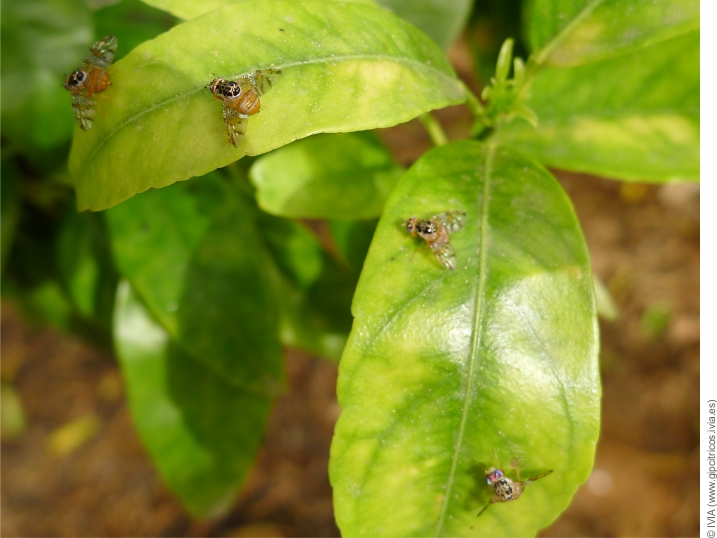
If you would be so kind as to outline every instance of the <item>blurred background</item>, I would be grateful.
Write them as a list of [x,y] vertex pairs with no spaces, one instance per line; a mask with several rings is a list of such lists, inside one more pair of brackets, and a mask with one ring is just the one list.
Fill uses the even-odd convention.
[[[62,276],[81,248],[92,248],[99,259],[111,256],[102,235],[102,214],[77,214],[66,162],[74,124],[69,95],[61,86],[64,74],[74,69],[94,39],[113,32],[121,44],[117,58],[177,23],[173,17],[133,0],[86,4],[64,0],[16,1],[2,3],[2,380],[2,535],[8,536],[337,536],[327,471],[331,435],[340,410],[335,398],[336,364],[287,348],[286,353],[290,390],[275,402],[260,454],[229,515],[212,522],[193,521],[163,484],[137,436],[128,411],[122,378],[110,344],[110,318],[116,275],[109,274],[100,288],[111,292],[90,305],[68,302]],[[540,536],[692,536],[698,533],[699,257],[699,186],[694,184],[644,185],[554,171],[572,200],[591,252],[594,271],[612,295],[619,315],[614,321],[600,320],[603,421],[595,468],[565,513]],[[477,93],[494,70],[496,54],[505,36],[520,37],[520,2],[478,1],[463,35],[448,51],[456,71]],[[409,166],[432,145],[421,124],[415,121],[377,133],[401,165]],[[467,138],[473,119],[465,107],[454,107],[436,113],[449,138]],[[79,244],[73,230],[88,230],[87,243]],[[527,57],[518,41],[515,55]],[[323,227],[321,222],[308,222],[316,231]]]

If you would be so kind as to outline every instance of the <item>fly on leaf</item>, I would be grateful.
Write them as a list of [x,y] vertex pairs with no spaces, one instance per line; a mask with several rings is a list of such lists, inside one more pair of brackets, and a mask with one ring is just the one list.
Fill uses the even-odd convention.
[[75,117],[82,130],[87,131],[93,126],[96,102],[93,95],[104,91],[111,83],[107,69],[113,61],[117,46],[117,40],[115,36],[110,35],[102,38],[92,46],[81,68],[74,71],[66,77],[63,87],[72,93],[72,106]]
[[239,146],[246,132],[248,117],[260,111],[260,97],[271,89],[282,73],[280,69],[269,68],[261,70],[232,79],[216,78],[207,86],[215,98],[223,101],[223,115],[229,140],[235,147]]
[[406,227],[412,236],[423,238],[441,264],[451,270],[455,270],[457,264],[455,251],[450,243],[449,234],[459,230],[463,227],[467,217],[467,213],[460,211],[446,211],[433,216],[428,219],[419,220],[415,217],[411,217],[406,223]]
[[516,460],[514,460],[512,466],[516,471],[517,480],[514,480],[505,475],[503,470],[495,467],[491,467],[485,471],[485,479],[492,492],[491,498],[484,508],[478,513],[478,517],[492,504],[500,502],[507,502],[515,500],[519,498],[527,484],[535,481],[552,473],[553,471],[549,470],[531,477],[521,482],[518,465]]

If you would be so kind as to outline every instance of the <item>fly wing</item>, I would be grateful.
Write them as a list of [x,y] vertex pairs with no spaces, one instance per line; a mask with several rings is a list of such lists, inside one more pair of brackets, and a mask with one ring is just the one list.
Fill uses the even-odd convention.
[[450,234],[461,229],[464,225],[468,215],[462,211],[447,211],[438,214],[432,217],[431,220],[436,219],[442,223]]
[[260,96],[268,92],[273,86],[281,75],[283,71],[280,69],[268,68],[266,69],[258,70],[253,73],[246,75],[246,78],[258,95]]
[[442,245],[437,242],[430,244],[431,249],[440,263],[450,270],[455,270],[457,265],[456,253],[449,241]]
[[238,147],[243,139],[247,128],[247,120],[248,116],[240,113],[234,109],[225,101],[223,105],[223,115],[227,130],[229,141],[236,147]]
[[112,35],[108,35],[96,42],[91,48],[85,59],[85,63],[94,66],[103,70],[107,69],[114,59],[117,46],[117,41],[116,37]]
[[96,102],[94,99],[88,98],[78,93],[72,95],[72,106],[74,115],[79,125],[84,132],[90,130],[93,125],[95,114],[95,106]]
[[547,471],[531,477],[524,481],[525,484],[532,482],[533,482],[550,474],[554,471],[553,470],[549,470]]

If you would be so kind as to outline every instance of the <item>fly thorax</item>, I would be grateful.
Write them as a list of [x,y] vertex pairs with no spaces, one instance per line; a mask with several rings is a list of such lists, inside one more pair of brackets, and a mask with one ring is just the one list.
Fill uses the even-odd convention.
[[239,97],[242,92],[240,84],[238,82],[234,81],[225,80],[221,78],[216,78],[210,83],[209,88],[214,95],[223,99],[233,100]]
[[514,493],[514,486],[512,480],[505,478],[501,478],[492,485],[494,492],[506,501],[512,500]]
[[222,97],[226,99],[236,99],[241,95],[242,91],[240,84],[234,81],[225,81],[219,88],[219,92]]
[[422,236],[432,236],[436,234],[437,230],[437,226],[433,222],[429,221],[418,221],[415,225],[416,232]]

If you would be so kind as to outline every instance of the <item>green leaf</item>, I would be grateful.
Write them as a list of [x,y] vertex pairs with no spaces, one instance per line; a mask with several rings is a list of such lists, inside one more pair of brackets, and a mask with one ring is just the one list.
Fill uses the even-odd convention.
[[360,274],[372,239],[377,225],[377,220],[361,221],[354,221],[337,220],[328,222],[329,228],[333,242],[338,252],[341,256],[357,274]]
[[298,348],[338,362],[344,349],[352,323],[350,307],[356,281],[355,276],[328,260],[319,279],[308,290],[301,290],[285,279],[280,281],[277,290],[277,300],[281,310],[280,334],[282,343],[287,346]]
[[70,95],[62,86],[64,75],[79,67],[92,42],[92,27],[89,9],[85,0],[5,0],[2,7],[2,56],[0,61],[2,76],[2,114],[3,146],[15,144],[29,154],[56,146],[69,139],[75,121],[72,112]]
[[397,15],[419,28],[436,42],[444,51],[455,40],[463,29],[469,16],[473,2],[469,0],[378,0],[379,3],[389,9]]
[[539,116],[538,130],[519,120],[496,132],[497,140],[527,153],[543,164],[564,169],[590,173],[628,181],[698,181],[700,173],[699,148],[700,135],[699,50],[699,31],[655,45],[615,59],[568,69],[551,69],[540,72],[535,78],[527,104]]
[[1,164],[2,175],[0,179],[1,183],[0,191],[2,195],[0,198],[1,207],[0,205],[0,272],[4,275],[7,262],[15,237],[21,212],[21,175],[20,170],[15,159],[9,158],[3,158]]
[[70,207],[61,224],[57,241],[57,260],[59,277],[65,291],[79,315],[105,331],[109,338],[111,328],[111,320],[118,276],[114,267],[109,246],[109,240],[103,215],[95,214],[80,214]]
[[[475,142],[458,142],[429,151],[402,177],[388,201],[369,252],[353,302],[354,324],[339,370],[338,397],[343,411],[337,425],[331,451],[330,471],[337,523],[346,536],[530,536],[556,518],[591,471],[599,425],[598,332],[590,266],[586,246],[570,203],[554,178],[540,166],[508,149],[493,149]],[[419,250],[421,240],[409,236],[402,222],[410,216],[428,217],[445,210],[462,210],[469,215],[465,227],[450,236],[459,261],[456,271],[445,270],[428,249]],[[524,478],[552,468],[553,474],[530,485],[516,502],[494,504],[479,518],[475,517],[490,497],[482,469],[496,464],[495,449],[502,464],[519,457]]]
[[259,212],[258,224],[273,260],[267,263],[267,269],[275,265],[280,271],[269,271],[274,277],[275,299],[280,309],[280,336],[282,344],[302,349],[323,357],[338,361],[344,348],[352,322],[350,307],[359,272],[339,263],[325,252],[316,237],[300,224]]
[[[168,12],[181,19],[190,20],[210,12],[221,8],[231,4],[244,3],[253,0],[203,0],[199,1],[195,0],[142,0],[147,4]],[[337,1],[354,3],[371,6],[376,6],[375,0],[333,0]]]
[[296,218],[364,219],[379,216],[390,190],[403,172],[375,135],[369,132],[318,135],[298,141],[258,158],[250,170],[250,176],[257,189],[257,200],[261,208],[274,215]]
[[120,271],[128,279],[151,313],[178,345],[208,368],[237,386],[267,394],[275,394],[283,381],[282,358],[277,332],[278,316],[273,300],[270,279],[265,270],[261,243],[252,218],[252,207],[226,186],[216,173],[188,183],[181,183],[171,188],[148,192],[107,211],[116,263]]
[[204,0],[200,1],[194,0],[143,0],[144,3],[167,12],[181,19],[190,20],[233,3],[243,3],[249,0]]
[[[178,26],[159,37],[140,46],[110,68],[113,86],[98,96],[97,119],[91,132],[76,131],[70,159],[70,169],[76,179],[79,209],[104,209],[151,187],[162,187],[224,166],[246,155],[258,155],[314,133],[355,131],[395,125],[427,111],[462,102],[465,95],[446,58],[430,40],[414,28],[383,10],[345,2],[259,0],[231,5]],[[232,77],[270,66],[283,69],[283,75],[269,93],[262,97],[262,112],[248,119],[248,132],[239,149],[228,143],[220,104],[205,87],[215,76]]]
[[[370,6],[382,5],[397,15],[421,29],[438,44],[441,48],[446,49],[458,35],[464,26],[469,14],[472,2],[468,0],[420,0],[377,0],[336,0]],[[171,13],[177,17],[186,20],[190,20],[233,3],[243,3],[251,0],[203,0],[199,2],[195,0],[142,0],[148,4]]]
[[661,0],[630,2],[619,0],[533,0],[528,8],[527,31],[532,49],[537,55],[538,63],[556,66],[574,66],[615,57],[689,33],[699,28],[699,0],[693,0]]
[[177,347],[163,328],[151,317],[126,281],[118,287],[115,316],[115,346],[127,387],[129,402],[134,421],[143,441],[164,479],[195,518],[218,517],[230,507],[252,463],[261,441],[271,402],[271,398],[240,390],[213,373],[204,364]]
[[257,222],[260,232],[273,259],[275,264],[281,272],[287,278],[299,289],[307,289],[317,280],[323,270],[324,262],[321,245],[314,234],[303,225],[286,219],[277,218],[257,210]]
[[[177,23],[177,19],[165,12],[151,7],[139,0],[123,0],[103,6],[94,13],[94,18],[97,29],[95,33],[99,36],[116,35],[118,42],[118,46],[115,61],[119,60],[125,56],[132,50],[144,42],[155,37],[171,28]],[[204,2],[194,2],[196,6]]]

